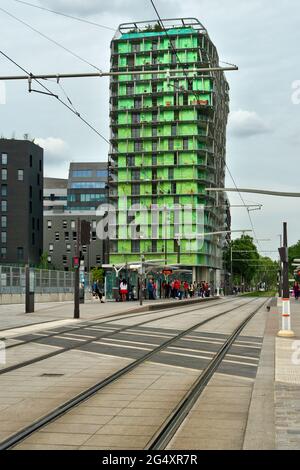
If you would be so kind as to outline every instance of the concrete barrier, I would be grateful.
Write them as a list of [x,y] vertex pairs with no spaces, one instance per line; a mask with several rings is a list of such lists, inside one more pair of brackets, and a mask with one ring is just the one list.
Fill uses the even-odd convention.
[[[35,296],[35,303],[43,303],[60,302],[73,301],[74,299],[73,293],[46,293],[40,294],[36,293]],[[0,305],[21,304],[25,304],[25,294],[0,294]],[[85,296],[85,300],[90,300],[92,296],[88,292]]]

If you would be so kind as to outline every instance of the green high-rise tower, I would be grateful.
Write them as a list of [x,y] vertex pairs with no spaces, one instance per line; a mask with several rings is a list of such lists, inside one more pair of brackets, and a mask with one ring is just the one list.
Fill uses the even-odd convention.
[[[110,86],[110,109],[111,140],[109,190],[110,202],[116,209],[115,232],[110,235],[110,264],[138,261],[143,253],[146,259],[161,259],[163,264],[179,264],[183,267],[193,268],[194,278],[209,280],[213,271],[222,269],[222,238],[209,234],[196,243],[178,228],[182,221],[189,227],[188,233],[209,233],[228,229],[225,196],[206,192],[207,187],[224,187],[225,167],[226,129],[228,111],[228,86],[223,71],[198,71],[202,68],[219,67],[218,54],[203,25],[197,19],[183,18],[174,20],[163,20],[163,26],[156,22],[121,24],[111,44],[111,72],[133,72],[129,74],[112,76]],[[134,235],[132,227],[133,213],[126,213],[125,208],[139,203],[142,207],[135,214],[136,229]],[[199,217],[198,205],[204,205],[203,218]],[[180,224],[173,212],[173,206],[178,207]]]

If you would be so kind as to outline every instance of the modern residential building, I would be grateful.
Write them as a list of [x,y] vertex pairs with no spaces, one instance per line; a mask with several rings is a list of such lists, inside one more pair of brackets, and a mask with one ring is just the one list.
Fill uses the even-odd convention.
[[[132,74],[112,76],[110,84],[110,106],[111,146],[109,166],[109,200],[117,209],[116,233],[110,237],[110,263],[139,260],[142,254],[148,259],[162,260],[165,264],[178,264],[183,268],[192,268],[194,280],[214,280],[216,271],[222,269],[222,248],[224,240],[219,236],[202,234],[228,230],[224,195],[206,192],[205,187],[224,187],[226,143],[226,127],[229,108],[229,89],[223,71],[199,71],[204,67],[219,67],[219,60],[217,51],[203,25],[196,19],[183,18],[174,20],[163,20],[166,31],[156,22],[138,22],[120,25],[111,43],[111,72],[133,72]],[[135,217],[140,235],[132,239],[131,216],[125,213],[124,208],[138,203],[142,206]],[[188,214],[189,236],[181,222]],[[175,219],[173,208],[176,204],[181,219]],[[200,205],[205,209],[202,213],[196,208]],[[153,235],[155,225],[157,229]]]
[[28,264],[35,265],[39,263],[43,247],[43,149],[29,140],[2,139],[0,139],[1,203],[0,209],[1,225],[0,251],[2,264]]
[[62,211],[66,210],[68,202],[67,203],[68,179],[52,178],[44,178],[44,194],[43,198],[44,202],[44,211]]
[[103,217],[104,211],[97,210],[99,205],[107,202],[107,182],[108,176],[107,163],[84,162],[86,163],[70,163],[69,180],[64,180],[52,178],[47,178],[44,193],[44,252],[48,254],[48,262],[57,269],[69,271],[72,267],[72,260],[76,253],[77,228],[83,219],[91,223],[91,244],[82,247],[82,256],[87,271],[94,266],[100,265],[107,260],[105,256],[106,247],[104,242],[98,238],[96,233],[97,225]]

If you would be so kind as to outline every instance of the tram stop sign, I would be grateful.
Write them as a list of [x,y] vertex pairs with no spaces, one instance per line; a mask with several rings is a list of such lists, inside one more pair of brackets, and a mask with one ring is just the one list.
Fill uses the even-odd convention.
[[168,269],[164,269],[162,272],[162,274],[163,274],[167,276],[172,274],[173,272],[173,271],[169,269],[168,271]]

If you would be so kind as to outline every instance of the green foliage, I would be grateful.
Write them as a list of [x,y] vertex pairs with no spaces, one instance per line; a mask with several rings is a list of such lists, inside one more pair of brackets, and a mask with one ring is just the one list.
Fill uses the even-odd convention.
[[93,282],[98,281],[101,283],[105,282],[104,281],[104,269],[99,267],[95,267],[91,269],[92,278]]
[[49,256],[47,252],[45,252],[41,255],[39,264],[37,266],[38,269],[45,269],[49,270],[50,269],[54,269],[53,265],[51,265],[48,261],[48,256]]
[[276,287],[277,279],[278,263],[267,257],[260,256],[254,243],[252,238],[248,235],[244,235],[239,238],[231,242],[231,244],[224,254],[224,259],[227,272],[231,272],[231,247],[232,249],[232,262],[233,284],[240,285],[243,283],[249,286],[256,286],[262,282],[265,282],[267,288],[272,288]]

